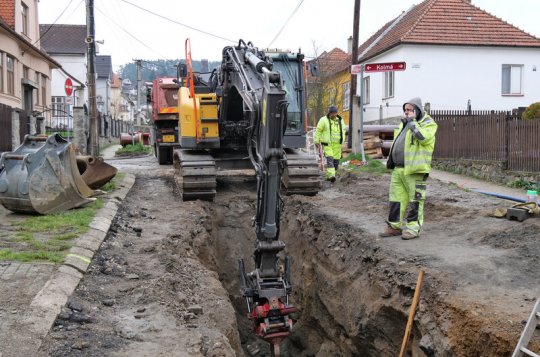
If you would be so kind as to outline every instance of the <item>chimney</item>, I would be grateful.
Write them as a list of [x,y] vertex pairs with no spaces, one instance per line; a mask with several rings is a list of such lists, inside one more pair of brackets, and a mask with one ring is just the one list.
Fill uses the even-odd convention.
[[347,53],[352,53],[352,41],[353,39],[351,35],[347,40]]

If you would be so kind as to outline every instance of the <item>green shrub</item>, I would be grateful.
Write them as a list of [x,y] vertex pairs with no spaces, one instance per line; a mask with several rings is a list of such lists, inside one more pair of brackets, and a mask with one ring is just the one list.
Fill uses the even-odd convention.
[[127,145],[124,147],[117,150],[115,154],[118,155],[129,155],[146,154],[151,152],[152,148],[149,146],[145,146],[141,143],[136,143],[135,145],[131,145],[131,144]]
[[532,104],[526,109],[522,115],[522,119],[527,120],[535,119],[539,119],[540,117],[540,102],[537,102]]
[[517,188],[527,190],[535,190],[539,191],[540,189],[536,183],[528,181],[522,178],[518,178],[513,180],[506,183],[507,187]]

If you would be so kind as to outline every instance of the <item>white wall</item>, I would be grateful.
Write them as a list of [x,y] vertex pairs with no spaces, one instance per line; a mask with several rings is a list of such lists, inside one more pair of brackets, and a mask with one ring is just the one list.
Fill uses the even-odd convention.
[[[71,75],[72,83],[73,81],[75,100],[74,106],[84,106],[87,96],[86,94],[87,90],[86,85],[83,90],[79,90],[75,91],[76,88],[79,84],[73,79],[75,79],[82,83],[86,83],[86,60],[85,56],[73,55],[56,55],[52,57],[61,64],[63,69]],[[68,76],[60,70],[53,70],[51,85],[51,96],[66,96],[64,85],[65,85],[65,81]]]
[[[519,107],[525,107],[540,100],[540,48],[478,47],[411,45],[401,45],[367,62],[370,63],[393,62],[406,61],[407,70],[395,72],[395,94],[393,98],[382,99],[384,77],[383,73],[365,73],[363,77],[370,76],[371,84],[370,104],[365,105],[364,122],[379,120],[380,105],[382,105],[383,118],[401,116],[402,103],[418,95],[424,102],[430,102],[432,109],[443,110],[467,110],[467,102],[470,98],[473,110],[509,110]],[[505,96],[501,94],[503,64],[512,64],[523,65],[523,96]]]

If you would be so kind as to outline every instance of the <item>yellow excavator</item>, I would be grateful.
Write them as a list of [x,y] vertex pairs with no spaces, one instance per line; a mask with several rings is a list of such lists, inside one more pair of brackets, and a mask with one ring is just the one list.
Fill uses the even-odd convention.
[[[257,120],[265,120],[264,114],[268,104],[265,98],[270,88],[278,86],[282,94],[278,115],[284,120],[282,140],[283,156],[280,162],[283,167],[282,183],[286,194],[316,195],[321,186],[317,157],[302,151],[306,144],[307,122],[305,116],[305,87],[303,54],[277,50],[260,50],[249,43],[240,40],[238,45],[223,48],[221,66],[211,72],[209,80],[205,81],[192,68],[189,38],[186,42],[186,64],[181,65],[178,98],[179,127],[178,134],[179,147],[172,153],[176,180],[184,200],[199,199],[212,200],[216,194],[216,173],[220,170],[227,170],[257,168],[254,147],[266,143],[268,133],[257,133]],[[269,81],[265,87],[266,76]]]
[[172,153],[176,179],[184,200],[193,199],[213,199],[216,194],[216,171],[226,169],[254,168],[257,184],[256,211],[253,224],[257,239],[253,256],[255,269],[251,272],[246,272],[243,258],[238,261],[241,292],[246,301],[249,319],[253,321],[253,331],[255,335],[270,343],[273,356],[280,356],[280,342],[289,335],[294,323],[292,315],[298,309],[290,304],[291,284],[291,261],[289,257],[279,257],[286,244],[279,239],[280,227],[280,217],[283,207],[281,192],[314,195],[320,190],[321,180],[317,157],[300,150],[306,146],[305,93],[303,54],[274,50],[260,50],[251,43],[240,40],[237,46],[228,46],[223,49],[221,66],[212,72],[208,81],[204,81],[192,71],[190,39],[186,43],[186,62],[182,75],[184,80],[178,91],[179,133],[179,148]]

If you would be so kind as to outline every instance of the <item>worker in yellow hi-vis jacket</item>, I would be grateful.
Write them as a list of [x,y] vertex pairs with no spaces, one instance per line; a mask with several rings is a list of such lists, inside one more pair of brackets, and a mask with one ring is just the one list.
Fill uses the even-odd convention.
[[321,144],[327,162],[326,179],[331,182],[335,182],[336,178],[336,174],[342,154],[342,144],[346,134],[346,129],[341,116],[338,115],[337,107],[333,105],[329,107],[328,114],[320,118],[315,131],[314,142],[318,149]]
[[[417,97],[410,100],[403,105],[404,114],[399,127],[394,134],[394,139],[387,162],[387,168],[393,169],[390,186],[389,199],[389,209],[388,226],[385,231],[379,234],[381,237],[402,236],[402,239],[413,239],[419,237],[424,215],[424,203],[426,196],[426,181],[431,169],[431,162],[435,144],[435,136],[437,129],[437,124],[423,109],[421,99]],[[406,225],[402,228],[402,222],[408,208]]]

